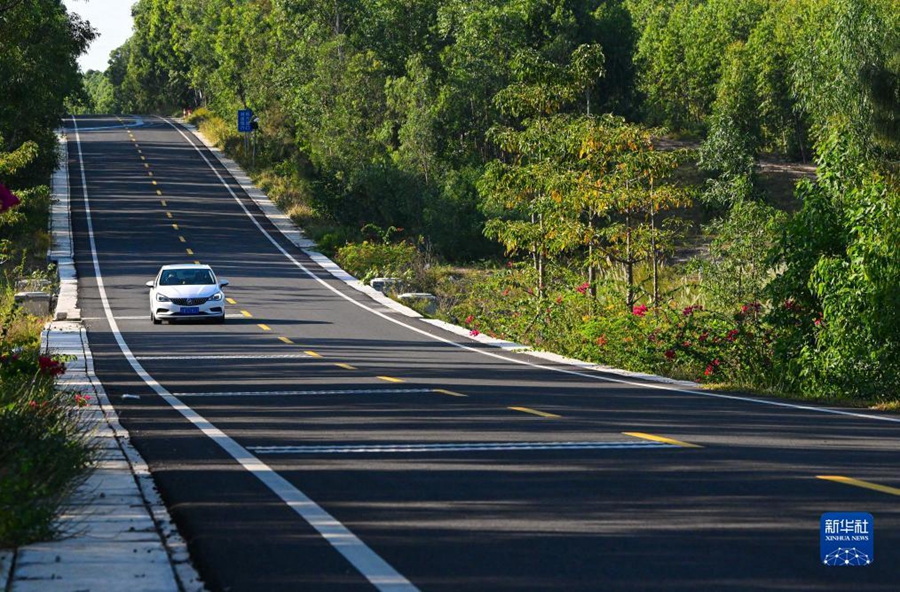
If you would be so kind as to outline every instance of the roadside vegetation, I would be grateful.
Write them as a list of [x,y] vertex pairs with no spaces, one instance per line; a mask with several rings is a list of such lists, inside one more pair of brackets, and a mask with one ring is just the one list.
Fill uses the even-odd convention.
[[[86,80],[94,110],[175,114],[191,108],[202,130],[249,169],[255,180],[326,250],[358,277],[399,276],[407,289],[433,291],[439,296],[439,315],[472,329],[601,363],[767,393],[888,406],[900,402],[900,188],[900,15],[893,0],[342,0],[289,2],[213,0],[192,3],[140,0],[135,7],[135,36],[111,55],[109,70]],[[254,159],[236,130],[236,110],[251,107],[260,118]]]
[[47,319],[29,315],[13,301],[18,288],[53,287],[55,271],[47,266],[46,256],[50,241],[47,229],[50,200],[49,179],[58,162],[56,129],[67,110],[66,101],[79,99],[83,89],[75,60],[95,35],[88,25],[69,15],[58,0],[21,0],[0,6],[0,33],[5,41],[0,62],[0,185],[9,189],[21,203],[5,199],[0,210],[0,548],[8,548],[56,536],[55,520],[68,495],[89,468],[92,449],[78,409],[89,402],[82,394],[56,391],[56,380],[65,373],[65,360],[41,352],[40,334]]

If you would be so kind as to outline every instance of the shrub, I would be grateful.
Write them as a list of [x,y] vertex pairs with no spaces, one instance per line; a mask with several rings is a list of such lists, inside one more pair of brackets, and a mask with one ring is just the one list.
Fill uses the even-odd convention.
[[364,281],[377,277],[397,277],[411,283],[416,276],[416,268],[421,266],[419,252],[415,247],[406,243],[390,244],[379,244],[366,241],[360,243],[347,244],[337,250],[337,262],[351,274]]
[[55,377],[65,371],[64,361],[58,359],[40,356],[37,347],[33,344],[24,349],[6,350],[0,356],[0,548],[16,546],[50,538],[56,534],[55,518],[60,508],[88,468],[93,455],[86,428],[77,408],[87,404],[88,398],[78,393],[61,392],[55,389]]

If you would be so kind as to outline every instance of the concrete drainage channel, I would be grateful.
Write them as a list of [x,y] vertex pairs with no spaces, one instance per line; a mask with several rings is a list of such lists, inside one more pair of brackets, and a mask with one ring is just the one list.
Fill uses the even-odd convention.
[[[42,334],[42,349],[48,353],[68,356],[67,371],[58,384],[58,389],[90,395],[90,405],[82,410],[94,436],[99,455],[93,473],[75,491],[58,522],[59,529],[67,536],[62,540],[27,545],[14,551],[0,551],[0,586],[6,592],[24,592],[49,589],[84,590],[146,590],[198,592],[206,589],[190,561],[186,547],[156,490],[148,466],[133,447],[93,369],[93,360],[77,303],[77,280],[73,256],[66,146],[65,137],[61,134],[62,165],[53,177],[50,225],[52,245],[47,257],[57,263],[61,288],[55,302],[54,321],[48,324]],[[49,314],[52,301],[48,285],[23,285],[19,303],[28,310],[41,315]]]

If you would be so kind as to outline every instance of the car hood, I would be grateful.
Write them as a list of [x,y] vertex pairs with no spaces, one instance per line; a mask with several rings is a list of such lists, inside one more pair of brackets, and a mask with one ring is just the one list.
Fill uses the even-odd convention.
[[220,291],[218,287],[214,285],[179,285],[177,286],[157,286],[157,293],[162,294],[170,298],[177,298],[181,299],[190,298],[208,298]]

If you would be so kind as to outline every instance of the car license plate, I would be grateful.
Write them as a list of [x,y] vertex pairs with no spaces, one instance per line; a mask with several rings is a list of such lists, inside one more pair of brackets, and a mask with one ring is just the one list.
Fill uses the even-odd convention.
[[200,310],[199,307],[182,307],[180,310],[181,314],[183,314],[194,315],[199,314]]

